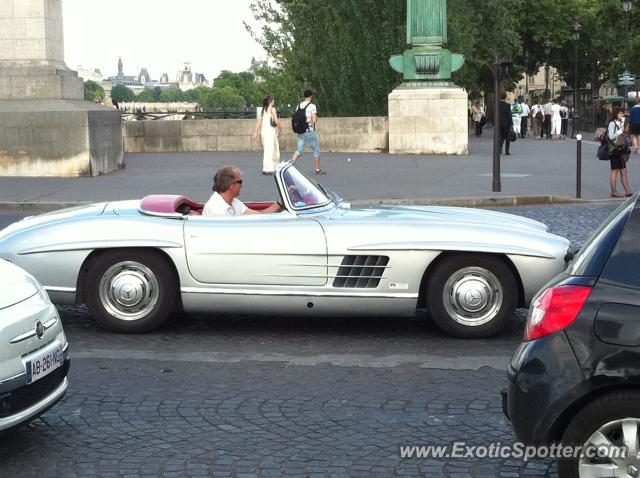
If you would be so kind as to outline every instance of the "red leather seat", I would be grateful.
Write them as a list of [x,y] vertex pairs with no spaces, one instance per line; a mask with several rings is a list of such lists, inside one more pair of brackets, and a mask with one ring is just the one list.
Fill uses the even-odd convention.
[[201,215],[204,204],[200,202],[193,201],[182,195],[148,195],[141,200],[140,207],[141,210],[157,213],[174,213],[179,212],[185,214],[178,209],[187,206],[190,210],[186,214],[191,215]]

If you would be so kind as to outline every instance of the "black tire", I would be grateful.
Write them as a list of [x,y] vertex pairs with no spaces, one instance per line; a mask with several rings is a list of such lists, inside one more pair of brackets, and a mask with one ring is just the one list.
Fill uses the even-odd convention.
[[[625,445],[620,426],[623,419],[629,418],[635,422],[636,438],[637,442],[640,428],[640,392],[632,390],[622,390],[599,397],[586,405],[576,414],[564,432],[562,442],[563,446],[586,446],[596,431],[603,433],[616,448]],[[560,459],[558,465],[559,477],[564,478],[579,478],[580,457]],[[605,458],[595,458],[595,464],[605,465],[610,463],[613,468],[610,476],[635,476],[631,474],[627,475],[629,466],[634,463],[626,463],[622,460],[615,460],[619,463],[615,466],[612,460]],[[584,466],[588,467],[593,461],[585,456],[582,460]],[[614,467],[619,467],[616,475]]]
[[173,310],[177,301],[178,283],[175,273],[166,259],[159,252],[137,249],[118,249],[101,254],[90,264],[84,289],[86,303],[100,326],[109,330],[122,333],[145,333],[157,328],[166,320]]
[[440,329],[449,335],[460,338],[481,338],[493,336],[502,331],[514,314],[518,293],[516,279],[510,267],[500,257],[470,253],[460,253],[443,258],[429,274],[425,293],[428,309],[433,320]]

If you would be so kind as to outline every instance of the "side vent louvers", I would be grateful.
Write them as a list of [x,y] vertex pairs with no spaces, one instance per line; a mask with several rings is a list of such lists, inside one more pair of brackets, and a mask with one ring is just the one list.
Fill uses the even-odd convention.
[[344,257],[333,282],[333,287],[342,288],[373,288],[377,287],[389,261],[389,256],[377,256],[349,255]]

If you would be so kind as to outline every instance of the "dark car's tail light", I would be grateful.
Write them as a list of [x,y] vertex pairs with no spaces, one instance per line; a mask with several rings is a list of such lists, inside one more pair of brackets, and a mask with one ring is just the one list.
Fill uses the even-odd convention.
[[592,288],[587,286],[565,285],[547,289],[535,299],[531,306],[528,317],[524,337],[525,341],[538,339],[564,329],[573,323],[591,292]]

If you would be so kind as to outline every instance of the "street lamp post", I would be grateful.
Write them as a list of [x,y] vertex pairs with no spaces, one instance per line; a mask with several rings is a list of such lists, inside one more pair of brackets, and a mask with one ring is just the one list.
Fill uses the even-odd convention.
[[[624,11],[625,23],[625,50],[624,69],[626,73],[628,70],[629,44],[629,31],[630,15],[633,5],[634,0],[621,0],[622,6]],[[623,105],[626,110],[628,103],[628,86],[625,81],[624,90],[624,100]]]
[[573,107],[572,126],[572,136],[575,137],[576,135],[576,119],[578,115],[578,100],[579,96],[578,92],[579,88],[578,73],[578,42],[580,37],[580,33],[582,29],[582,25],[580,23],[580,18],[576,16],[574,23],[572,27],[573,38],[575,42],[575,53],[574,78],[575,82],[574,95]]
[[545,75],[545,97],[550,99],[549,80],[549,57],[552,45],[552,42],[548,36],[547,36],[543,42],[544,50],[546,56]]

